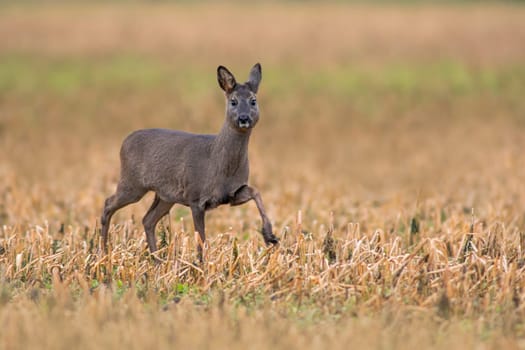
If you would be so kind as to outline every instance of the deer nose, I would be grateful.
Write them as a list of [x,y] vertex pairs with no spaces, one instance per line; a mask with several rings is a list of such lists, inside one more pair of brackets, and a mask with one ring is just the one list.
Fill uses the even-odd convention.
[[244,114],[243,115],[239,115],[239,118],[238,119],[240,123],[245,123],[249,122],[250,119],[248,115]]

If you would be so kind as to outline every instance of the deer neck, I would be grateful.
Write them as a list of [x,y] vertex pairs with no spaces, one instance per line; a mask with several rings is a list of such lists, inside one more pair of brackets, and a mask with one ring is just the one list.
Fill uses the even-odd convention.
[[248,166],[248,147],[251,130],[243,131],[237,130],[225,122],[221,130],[215,139],[212,149],[213,162],[217,165],[217,171],[221,174],[228,176],[233,176],[240,172],[246,171]]

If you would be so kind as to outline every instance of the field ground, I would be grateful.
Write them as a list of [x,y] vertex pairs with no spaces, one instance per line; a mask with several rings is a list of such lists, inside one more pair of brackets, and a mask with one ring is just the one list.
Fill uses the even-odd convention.
[[[0,349],[43,348],[287,348],[456,349],[525,348],[525,136],[525,8],[516,4],[395,5],[289,4],[255,5],[202,4],[28,5],[0,5]],[[205,133],[217,132],[223,120],[224,100],[215,80],[216,65],[227,65],[241,81],[256,61],[262,62],[263,74],[259,97],[262,114],[250,144],[251,183],[260,189],[281,244],[268,250],[262,243],[255,204],[220,208],[207,214],[208,242],[205,265],[194,266],[196,247],[189,210],[177,205],[158,227],[162,264],[155,265],[148,256],[141,220],[153,197],[116,213],[111,230],[111,253],[104,256],[99,248],[98,219],[104,199],[113,192],[118,178],[118,151],[123,137],[139,127],[165,127]]]

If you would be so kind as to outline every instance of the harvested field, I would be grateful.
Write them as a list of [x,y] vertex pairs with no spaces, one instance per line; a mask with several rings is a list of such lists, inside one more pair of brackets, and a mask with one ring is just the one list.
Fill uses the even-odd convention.
[[[525,184],[525,7],[514,4],[383,5],[303,4],[137,4],[50,4],[0,5],[0,290],[0,348],[98,348],[102,347],[279,348],[447,348],[524,348]],[[118,155],[122,139],[135,128],[160,127],[203,133],[216,133],[224,119],[224,100],[215,78],[216,65],[226,65],[242,80],[257,60],[264,67],[259,99],[261,118],[250,142],[251,184],[259,188],[281,244],[267,249],[259,235],[260,221],[254,203],[212,210],[206,217],[208,239],[205,264],[196,264],[196,244],[190,210],[176,205],[156,229],[162,263],[156,265],[148,254],[141,220],[153,196],[117,212],[112,221],[109,255],[100,251],[99,218],[104,199],[114,191],[119,172]]]

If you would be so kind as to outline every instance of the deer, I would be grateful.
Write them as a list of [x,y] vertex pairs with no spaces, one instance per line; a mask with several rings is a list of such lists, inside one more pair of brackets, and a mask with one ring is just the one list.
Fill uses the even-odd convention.
[[149,250],[153,257],[157,249],[155,232],[157,224],[170,210],[176,203],[190,208],[195,231],[201,240],[197,247],[199,261],[203,261],[202,246],[206,240],[205,229],[205,212],[227,203],[235,207],[251,200],[255,201],[262,221],[261,233],[266,245],[277,245],[280,240],[273,234],[271,222],[268,217],[260,194],[257,189],[248,184],[249,171],[248,150],[249,139],[253,129],[259,121],[259,109],[256,95],[262,76],[261,64],[257,63],[253,66],[245,83],[238,83],[232,73],[222,65],[217,67],[217,80],[226,97],[226,117],[221,129],[217,135],[195,134],[177,130],[161,129],[142,129],[133,132],[124,139],[120,151],[120,176],[115,193],[105,200],[101,218],[101,235],[103,248],[107,253],[108,235],[111,218],[116,211],[143,198],[146,193],[151,191],[155,193],[153,202],[142,220]]

